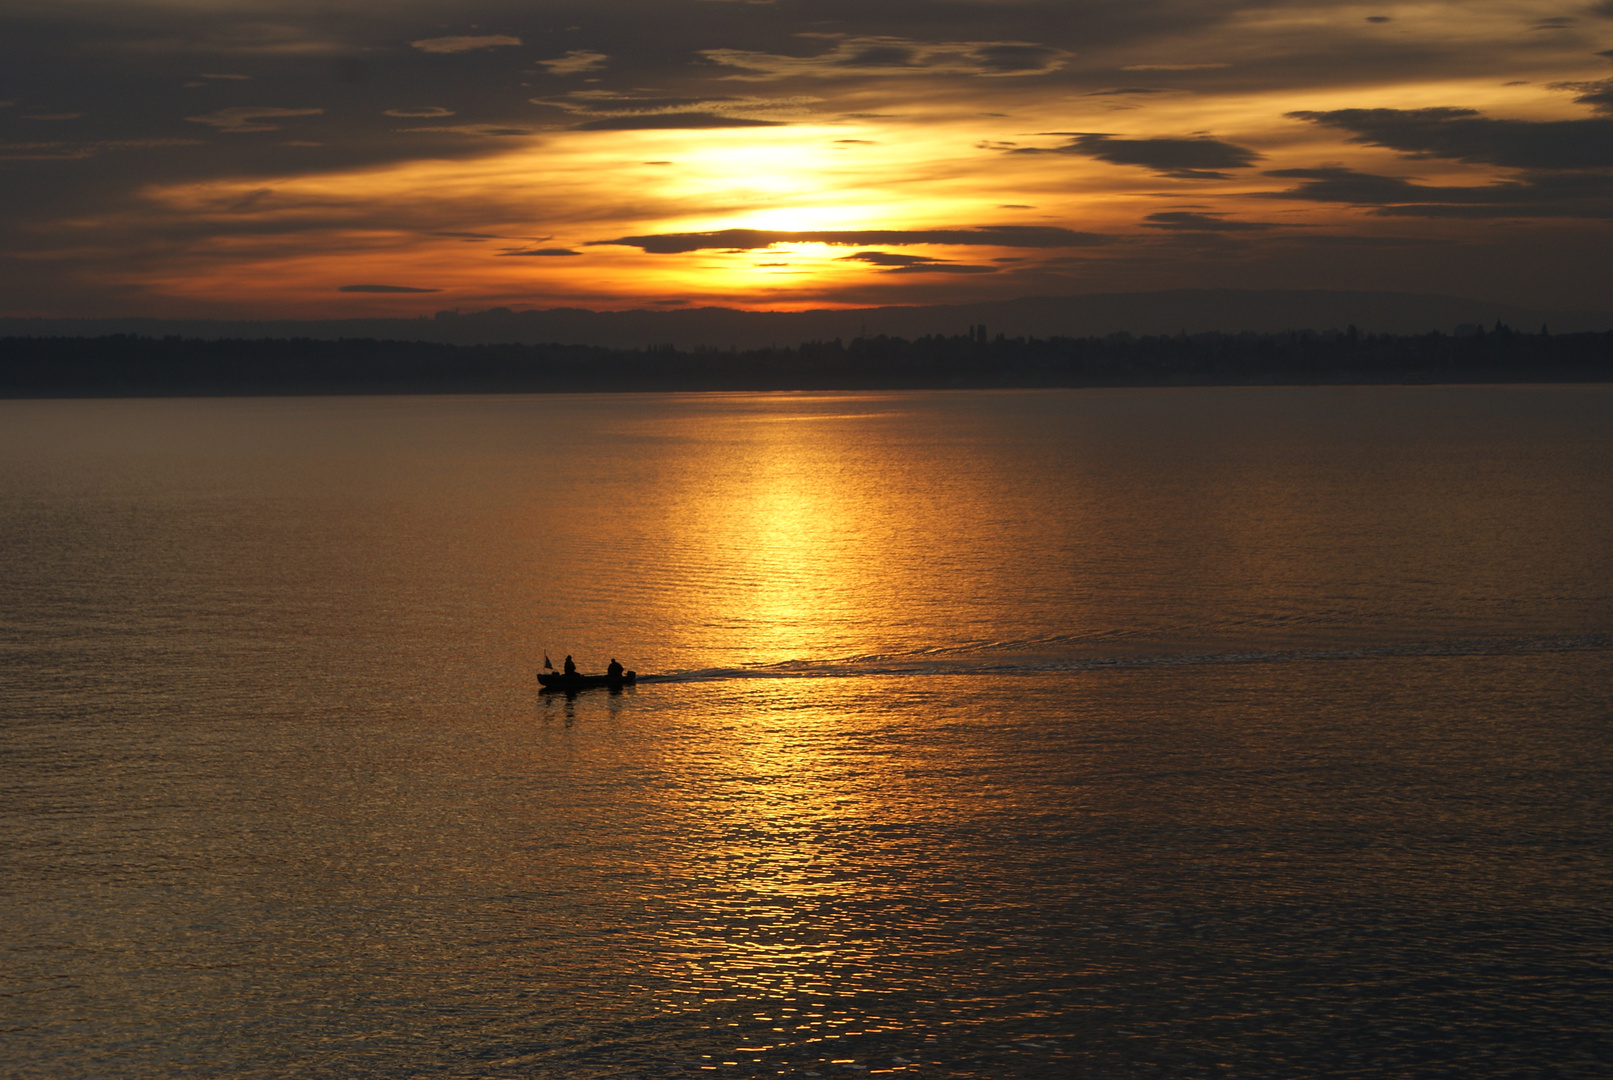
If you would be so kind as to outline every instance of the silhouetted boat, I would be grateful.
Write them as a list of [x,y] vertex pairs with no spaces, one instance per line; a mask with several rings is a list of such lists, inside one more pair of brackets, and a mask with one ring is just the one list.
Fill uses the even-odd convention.
[[626,671],[619,677],[604,675],[567,674],[550,672],[540,672],[537,677],[541,687],[545,690],[574,691],[596,688],[618,688],[635,684],[636,671]]

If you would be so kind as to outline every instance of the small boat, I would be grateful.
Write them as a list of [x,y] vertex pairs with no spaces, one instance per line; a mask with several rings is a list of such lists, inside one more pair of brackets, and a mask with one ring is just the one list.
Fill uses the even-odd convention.
[[540,672],[537,677],[542,689],[572,692],[586,689],[601,688],[617,689],[635,684],[636,671],[625,671],[619,678],[606,675],[567,674],[550,672]]

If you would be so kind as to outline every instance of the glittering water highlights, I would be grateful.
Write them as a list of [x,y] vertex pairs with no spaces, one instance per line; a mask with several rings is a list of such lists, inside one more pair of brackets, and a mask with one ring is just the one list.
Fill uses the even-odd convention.
[[[2,816],[0,1059],[14,1076],[559,1076],[1601,1076],[1613,1071],[1613,829],[1613,392],[1583,388],[1293,389],[1023,393],[0,403]],[[642,673],[637,688],[541,696],[532,677],[545,652],[599,671],[613,655]]]

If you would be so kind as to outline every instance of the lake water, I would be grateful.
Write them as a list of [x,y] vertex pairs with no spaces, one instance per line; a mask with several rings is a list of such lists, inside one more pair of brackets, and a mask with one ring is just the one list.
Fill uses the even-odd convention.
[[[0,402],[0,851],[0,1071],[9,1077],[1167,1076],[1609,1076],[1613,1054],[1613,387],[1120,390],[1055,392]],[[546,654],[598,672],[613,655],[648,678],[622,694],[540,695],[533,677]]]

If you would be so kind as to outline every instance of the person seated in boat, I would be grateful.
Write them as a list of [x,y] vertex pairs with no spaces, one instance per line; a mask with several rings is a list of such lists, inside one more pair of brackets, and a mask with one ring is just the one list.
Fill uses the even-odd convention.
[[612,658],[607,668],[607,677],[612,680],[619,680],[623,678],[624,672],[623,666],[614,658]]
[[577,672],[576,666],[571,655],[568,654],[565,658],[563,664],[563,674],[566,676],[575,676]]

